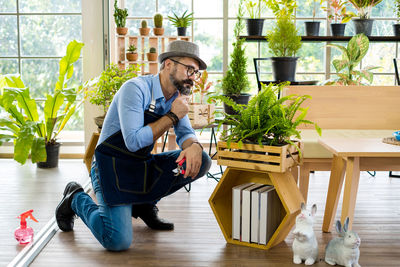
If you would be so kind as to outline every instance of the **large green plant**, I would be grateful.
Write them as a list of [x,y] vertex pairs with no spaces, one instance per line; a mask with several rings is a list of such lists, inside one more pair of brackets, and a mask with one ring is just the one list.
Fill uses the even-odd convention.
[[321,131],[317,124],[305,119],[308,109],[301,106],[305,100],[312,97],[305,95],[301,96],[295,95],[289,95],[278,99],[277,94],[289,83],[283,83],[278,85],[271,84],[267,85],[263,84],[260,92],[251,99],[247,105],[239,105],[224,96],[215,96],[211,99],[222,101],[233,108],[240,115],[230,115],[220,111],[224,115],[222,120],[219,121],[219,128],[224,124],[230,125],[229,129],[222,131],[221,140],[226,141],[229,147],[230,142],[237,142],[240,146],[244,143],[258,143],[260,146],[265,145],[283,145],[288,143],[294,144],[291,140],[292,137],[301,138],[300,131],[296,128],[301,124],[314,124],[315,128],[320,135]]
[[236,41],[233,44],[233,51],[230,56],[231,60],[227,72],[222,81],[222,87],[224,95],[234,95],[239,96],[243,92],[248,91],[250,84],[247,75],[247,59],[245,55],[245,50],[244,45],[245,39],[239,38],[240,34],[244,27],[243,15],[242,2],[244,1],[240,0],[237,16],[237,21],[235,25],[234,32],[234,36],[236,37]]
[[[68,44],[66,55],[60,60],[59,77],[52,94],[47,94],[43,107],[39,107],[37,101],[30,96],[29,89],[24,84],[19,75],[8,75],[0,76],[0,105],[10,116],[0,118],[0,129],[8,133],[0,135],[0,144],[10,140],[14,140],[14,159],[24,165],[30,153],[32,158],[32,162],[46,161],[46,154],[45,145],[56,143],[56,138],[76,110],[82,103],[84,99],[83,94],[84,88],[82,85],[77,88],[67,88],[67,83],[73,74],[73,63],[79,59],[83,43],[73,41]],[[80,100],[77,96],[81,96]]]
[[168,16],[169,21],[176,27],[186,27],[190,26],[193,20],[193,12],[188,14],[185,13],[189,12],[186,10],[180,17],[173,12],[173,15],[175,16]]
[[115,22],[117,26],[117,27],[121,27],[121,28],[125,27],[126,23],[126,17],[128,16],[128,12],[126,8],[122,9],[118,8],[117,4],[117,0],[115,0],[114,5],[114,16]]
[[132,78],[137,77],[140,67],[132,64],[129,68],[125,69],[120,69],[117,64],[111,63],[101,74],[99,77],[95,78],[92,82],[94,84],[88,94],[91,103],[102,107],[105,114],[106,113],[113,98],[117,91],[119,90],[123,83]]
[[367,85],[362,82],[364,78],[369,84],[373,82],[373,73],[370,71],[381,67],[376,67],[368,66],[361,70],[356,70],[356,68],[366,54],[369,48],[369,40],[365,35],[361,33],[351,38],[347,46],[347,47],[335,44],[329,44],[327,45],[338,49],[342,52],[341,59],[335,59],[331,62],[336,70],[338,78],[331,80],[329,80],[324,84],[329,85]]
[[293,17],[294,12],[297,7],[296,0],[264,0],[265,3],[268,8],[271,9],[275,17],[278,18],[282,16],[286,16]]
[[272,54],[277,57],[293,57],[296,53],[302,46],[301,41],[301,37],[298,32],[294,23],[289,15],[282,15],[277,18],[276,24],[273,29],[267,33],[266,39],[268,40],[268,46]]
[[383,0],[349,0],[349,1],[356,9],[360,18],[362,19],[366,19],[370,18],[371,12],[372,7],[373,7],[380,3]]

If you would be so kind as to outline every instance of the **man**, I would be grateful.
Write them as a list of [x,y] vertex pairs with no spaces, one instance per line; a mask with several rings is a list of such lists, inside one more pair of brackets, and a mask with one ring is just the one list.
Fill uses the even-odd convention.
[[[75,214],[81,218],[101,244],[108,250],[117,251],[128,249],[133,239],[132,217],[141,218],[150,228],[158,230],[173,230],[174,224],[159,218],[156,204],[161,198],[171,194],[205,174],[211,166],[211,160],[197,139],[188,119],[188,96],[193,85],[193,81],[201,75],[200,70],[206,69],[206,64],[200,59],[198,46],[192,42],[176,41],[170,43],[165,53],[160,54],[158,59],[161,65],[159,74],[137,77],[126,82],[116,94],[107,113],[96,150],[91,172],[92,185],[98,202],[97,206],[77,182],[69,182],[64,191],[64,196],[56,209],[56,222],[62,231],[73,231]],[[174,127],[178,145],[183,150],[171,151],[153,155],[150,153],[156,140],[173,125]],[[182,159],[185,159],[184,167],[185,173],[175,175],[173,171]]]

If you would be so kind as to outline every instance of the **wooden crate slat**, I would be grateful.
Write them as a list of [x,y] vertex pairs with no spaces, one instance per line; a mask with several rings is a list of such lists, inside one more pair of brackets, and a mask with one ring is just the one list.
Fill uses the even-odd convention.
[[[230,145],[230,149],[237,149],[250,150],[264,152],[268,152],[277,153],[281,154],[284,146],[269,146],[265,145],[262,147],[261,147],[257,144],[243,144],[240,148],[238,144],[238,143],[231,142]],[[218,142],[218,147],[223,148],[228,148],[228,146],[226,142]]]
[[281,162],[281,160],[280,156],[275,156],[265,155],[255,154],[243,152],[222,151],[221,151],[219,151],[218,154],[219,157],[224,158],[235,158],[252,160],[268,162],[272,162],[279,163]]
[[226,160],[218,158],[217,161],[218,165],[222,165],[232,167],[257,170],[263,171],[280,172],[281,172],[281,166],[279,165],[274,165],[258,163],[245,162],[241,161],[230,160]]

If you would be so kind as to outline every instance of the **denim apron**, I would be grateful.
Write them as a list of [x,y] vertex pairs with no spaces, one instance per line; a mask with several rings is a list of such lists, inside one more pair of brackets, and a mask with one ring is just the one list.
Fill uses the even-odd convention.
[[[133,203],[137,204],[153,202],[158,200],[167,194],[177,181],[177,177],[173,175],[163,175],[163,171],[155,163],[154,157],[151,153],[154,143],[135,152],[128,151],[123,138],[122,132],[118,131],[109,137],[95,148],[95,158],[99,174],[100,185],[104,201],[109,205],[123,205]],[[162,115],[154,113],[155,103],[152,92],[152,101],[148,109],[144,113],[144,126],[159,119]]]

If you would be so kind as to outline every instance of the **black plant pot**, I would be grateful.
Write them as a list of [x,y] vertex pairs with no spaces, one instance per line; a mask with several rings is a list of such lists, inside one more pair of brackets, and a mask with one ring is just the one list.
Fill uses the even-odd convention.
[[37,162],[37,167],[40,168],[54,168],[58,166],[59,156],[60,143],[56,143],[53,145],[46,145],[46,149],[47,157],[46,162]]
[[306,34],[306,36],[319,36],[320,22],[318,21],[307,21],[309,22],[305,22]]
[[263,27],[264,21],[264,19],[247,19],[247,32],[249,36],[254,36],[252,35],[258,36],[262,36]]
[[367,36],[371,36],[373,24],[374,20],[370,19],[352,19],[355,29],[355,33],[358,34],[363,33]]
[[[242,94],[238,95],[225,95],[225,96],[230,98],[235,102],[238,104],[242,104],[247,105],[249,101],[249,99],[251,95],[249,94]],[[229,114],[230,115],[236,115],[239,114],[235,111],[234,111],[232,107],[227,105],[224,102],[224,109],[225,113]]]
[[295,77],[297,61],[298,57],[271,57],[272,63],[272,69],[274,80],[274,81],[279,82],[289,81],[291,82],[295,81]]
[[394,36],[400,36],[400,24],[394,24],[392,25],[393,29]]
[[186,36],[186,32],[187,28],[185,27],[177,27],[177,30],[178,36]]
[[332,36],[344,36],[346,24],[342,23],[334,23],[330,24]]

